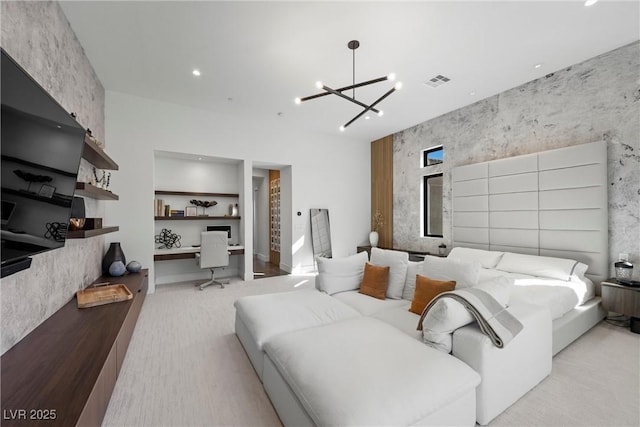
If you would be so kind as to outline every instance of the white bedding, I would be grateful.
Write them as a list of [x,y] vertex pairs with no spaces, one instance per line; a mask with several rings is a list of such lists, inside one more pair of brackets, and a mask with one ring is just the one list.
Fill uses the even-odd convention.
[[572,280],[568,281],[539,277],[482,268],[480,272],[479,282],[502,276],[513,280],[514,285],[508,305],[519,302],[544,306],[549,309],[553,320],[557,319],[573,309],[594,297],[595,293],[595,288],[592,281],[586,277],[581,279],[574,276]]

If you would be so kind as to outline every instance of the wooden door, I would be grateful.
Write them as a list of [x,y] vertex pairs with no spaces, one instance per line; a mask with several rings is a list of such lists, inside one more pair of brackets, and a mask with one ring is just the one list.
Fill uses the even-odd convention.
[[280,228],[281,224],[280,219],[280,170],[269,170],[269,196],[270,228],[270,243],[269,262],[278,267],[280,263]]

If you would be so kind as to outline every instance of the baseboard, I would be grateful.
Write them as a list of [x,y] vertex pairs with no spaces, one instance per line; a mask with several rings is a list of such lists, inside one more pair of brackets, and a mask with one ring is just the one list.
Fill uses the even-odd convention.
[[269,256],[264,254],[259,253],[255,254],[255,255],[259,261],[264,262],[269,262]]

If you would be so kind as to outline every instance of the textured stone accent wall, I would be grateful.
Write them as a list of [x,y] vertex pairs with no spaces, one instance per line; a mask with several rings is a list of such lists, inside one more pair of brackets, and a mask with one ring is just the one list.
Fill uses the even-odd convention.
[[[394,247],[435,252],[442,241],[451,248],[451,167],[520,155],[602,140],[608,144],[609,256],[612,263],[617,259],[619,253],[629,253],[637,266],[634,276],[640,275],[640,42],[636,42],[599,56],[425,122],[394,135]],[[444,239],[420,237],[420,205],[421,177],[426,174],[444,172]],[[444,145],[444,162],[428,171],[419,167],[421,150],[438,145]]]
[[[15,60],[69,112],[75,112],[82,126],[90,128],[95,136],[104,141],[104,90],[58,3],[49,1],[1,1],[0,6],[1,47]],[[96,279],[100,274],[100,265],[104,244],[104,238],[96,237],[88,239],[67,241],[66,247],[34,256],[31,268],[0,280],[1,320],[1,337],[0,350],[3,354],[16,343],[71,299],[79,287]],[[100,202],[86,198],[87,217],[103,217],[104,209]],[[78,180],[87,181],[92,174],[91,165],[82,159]]]

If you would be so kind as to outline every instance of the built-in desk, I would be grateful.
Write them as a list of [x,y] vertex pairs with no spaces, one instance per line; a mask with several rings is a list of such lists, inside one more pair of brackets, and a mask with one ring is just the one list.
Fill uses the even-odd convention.
[[[154,252],[154,261],[160,261],[184,259],[195,258],[195,254],[200,252],[200,247],[187,246],[185,247],[166,249],[156,249]],[[232,245],[227,247],[230,255],[244,255],[244,246],[238,245]]]

